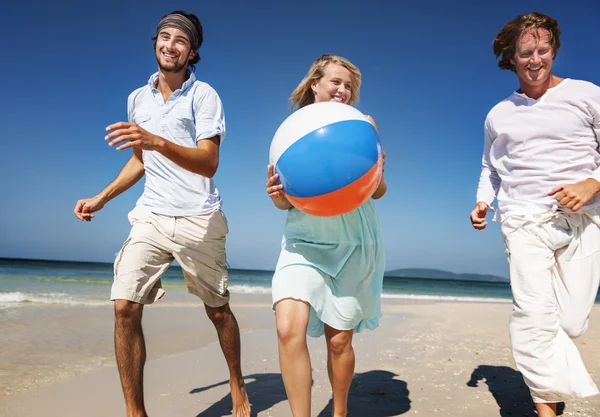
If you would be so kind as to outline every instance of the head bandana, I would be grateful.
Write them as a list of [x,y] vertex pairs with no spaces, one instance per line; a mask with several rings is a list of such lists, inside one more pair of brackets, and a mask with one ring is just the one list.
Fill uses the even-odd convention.
[[182,15],[178,14],[170,14],[161,19],[157,27],[156,33],[158,37],[158,35],[162,29],[167,27],[179,29],[186,34],[191,45],[192,50],[195,51],[199,48],[199,35],[196,28],[192,22],[186,17]]

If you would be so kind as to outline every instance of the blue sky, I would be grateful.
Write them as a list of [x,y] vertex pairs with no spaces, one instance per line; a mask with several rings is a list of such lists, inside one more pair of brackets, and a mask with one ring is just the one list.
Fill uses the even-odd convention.
[[2,203],[0,207],[0,257],[12,257],[111,262],[130,229],[126,216],[141,194],[143,181],[107,205],[90,224],[78,221],[72,213],[76,200],[95,195],[114,178],[131,153],[109,148],[103,139],[106,125],[126,119],[126,98],[131,91],[144,84],[157,67],[150,39],[161,16],[177,8],[197,14],[204,27],[205,40],[195,75],[213,86],[220,95],[225,106],[228,134],[221,151],[221,163],[215,180],[224,200],[224,210],[229,220],[228,260],[232,267],[272,269],[276,262],[286,214],[273,207],[264,190],[269,146],[275,130],[289,113],[287,97],[302,78],[312,61],[324,52],[346,56],[363,71],[360,110],[376,118],[387,155],[386,176],[390,190],[377,204],[383,226],[389,268],[418,267],[507,275],[507,264],[498,224],[492,224],[483,232],[473,231],[467,217],[473,207],[483,144],[483,121],[490,108],[518,87],[514,74],[497,69],[491,41],[503,24],[517,15],[535,10],[557,17],[563,32],[563,46],[553,67],[556,75],[587,80],[600,85],[600,32],[596,29],[600,8],[598,0],[545,1],[383,1],[325,0],[296,2],[278,1],[125,1],[80,2],[59,0],[54,2],[26,1],[5,3],[0,13],[0,30],[5,48],[0,72],[3,82],[0,118],[4,148],[0,156]]

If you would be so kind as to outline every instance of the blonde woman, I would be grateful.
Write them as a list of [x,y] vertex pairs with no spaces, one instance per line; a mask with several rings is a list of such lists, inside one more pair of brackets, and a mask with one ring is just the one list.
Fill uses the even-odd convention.
[[[355,358],[352,343],[353,334],[366,328],[372,330],[377,327],[381,315],[380,300],[385,264],[385,258],[379,220],[373,201],[385,195],[388,186],[383,178],[370,200],[351,212],[333,217],[320,217],[307,214],[295,208],[286,198],[274,172],[274,167],[269,164],[266,190],[277,208],[288,211],[281,252],[272,284],[273,304],[275,310],[281,372],[293,417],[310,417],[312,374],[306,336],[318,337],[325,334],[327,349],[327,367],[333,395],[333,417],[343,417],[348,414],[347,403],[350,385],[354,372]],[[344,58],[333,55],[322,55],[313,63],[305,77],[291,95],[290,100],[293,110],[318,102],[334,101],[352,105],[358,101],[361,74],[357,67]],[[376,126],[374,120],[367,116],[368,120]]]

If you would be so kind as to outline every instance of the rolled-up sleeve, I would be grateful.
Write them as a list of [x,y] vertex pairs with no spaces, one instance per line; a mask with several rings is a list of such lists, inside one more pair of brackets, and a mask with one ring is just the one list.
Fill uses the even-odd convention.
[[223,106],[220,98],[214,89],[209,87],[198,93],[194,99],[195,115],[194,113],[196,132],[195,142],[197,143],[202,140],[218,136],[221,143],[225,138],[226,129],[225,124],[225,116]]

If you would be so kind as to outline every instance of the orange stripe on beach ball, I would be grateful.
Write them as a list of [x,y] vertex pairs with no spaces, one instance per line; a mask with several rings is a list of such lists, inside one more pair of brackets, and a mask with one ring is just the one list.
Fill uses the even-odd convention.
[[292,197],[286,194],[287,200],[297,208],[309,214],[317,216],[333,216],[343,214],[352,211],[368,200],[377,188],[381,179],[383,168],[383,159],[380,155],[378,162],[366,173],[361,177],[345,187],[329,193],[313,197]]

